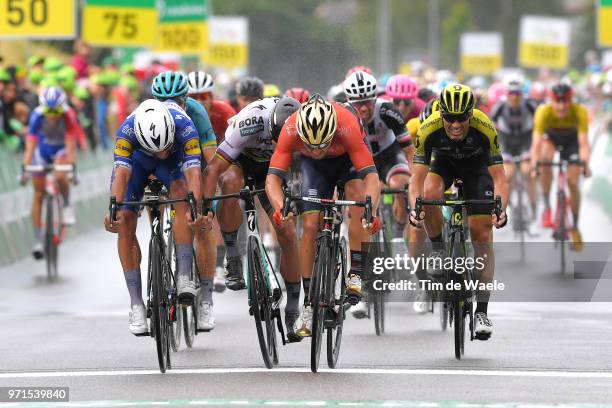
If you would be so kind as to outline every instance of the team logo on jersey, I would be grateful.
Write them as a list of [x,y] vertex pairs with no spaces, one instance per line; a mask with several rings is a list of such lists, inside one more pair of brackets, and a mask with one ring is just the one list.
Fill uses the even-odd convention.
[[198,140],[196,139],[191,139],[185,144],[184,151],[186,155],[195,155],[199,156],[201,153],[200,145]]
[[127,157],[131,155],[132,151],[132,147],[130,143],[125,139],[117,139],[115,146],[115,150],[114,151],[115,155],[122,157]]
[[134,134],[134,129],[130,126],[126,124],[126,125],[123,126],[121,130],[121,133],[128,136]]
[[190,135],[191,133],[195,133],[195,130],[193,126],[189,125],[183,130],[182,135],[184,137]]
[[264,121],[263,117],[259,116],[260,117],[254,116],[240,121],[238,125],[240,130],[241,137],[246,137],[251,136],[255,134],[264,130]]

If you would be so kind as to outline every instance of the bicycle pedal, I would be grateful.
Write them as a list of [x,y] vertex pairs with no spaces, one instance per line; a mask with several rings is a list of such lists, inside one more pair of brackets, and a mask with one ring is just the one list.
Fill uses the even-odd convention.
[[486,341],[490,339],[491,335],[490,333],[475,333],[475,339],[483,341]]
[[207,333],[212,331],[212,329],[199,329],[199,327],[196,331],[196,333]]

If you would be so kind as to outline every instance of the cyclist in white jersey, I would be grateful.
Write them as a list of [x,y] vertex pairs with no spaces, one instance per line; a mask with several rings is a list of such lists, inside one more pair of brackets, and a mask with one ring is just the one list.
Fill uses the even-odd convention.
[[[286,119],[299,108],[300,104],[292,98],[287,97],[281,98],[271,97],[255,101],[247,105],[235,116],[231,119],[224,138],[204,173],[204,197],[213,196],[220,175],[230,168],[237,174],[242,182],[240,186],[221,184],[222,195],[238,192],[248,178],[252,179],[257,189],[265,188],[265,181],[271,157],[274,150],[275,142]],[[280,226],[273,223],[281,249],[280,271],[287,289],[287,305],[284,311],[289,341],[301,341],[300,337],[295,334],[293,329],[295,321],[299,315],[299,302],[301,283],[301,276],[299,266],[295,223],[284,223]],[[219,225],[225,237],[233,233],[236,236],[242,221],[241,217],[224,217],[219,219]],[[245,287],[241,258],[237,254],[237,264],[232,268],[228,268],[228,279],[241,288]],[[270,218],[272,216],[272,207],[266,195],[262,194],[257,197]],[[237,199],[223,201],[217,206],[239,206]],[[228,260],[235,259],[236,255],[230,256],[228,246]],[[212,222],[213,215],[208,215],[207,221]]]

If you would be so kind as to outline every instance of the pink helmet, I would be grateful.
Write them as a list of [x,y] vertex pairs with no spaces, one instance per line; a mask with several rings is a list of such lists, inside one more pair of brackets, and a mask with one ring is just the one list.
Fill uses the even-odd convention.
[[358,65],[353,67],[348,70],[345,76],[345,78],[347,78],[353,73],[358,71],[362,71],[367,73],[371,75],[373,75],[373,72],[371,68],[367,66],[363,65]]
[[488,101],[491,106],[498,102],[506,93],[506,88],[504,84],[500,82],[498,82],[493,84],[489,87],[488,94]]
[[415,81],[406,75],[394,75],[387,80],[386,87],[386,93],[390,98],[395,99],[414,99],[418,96],[419,87]]

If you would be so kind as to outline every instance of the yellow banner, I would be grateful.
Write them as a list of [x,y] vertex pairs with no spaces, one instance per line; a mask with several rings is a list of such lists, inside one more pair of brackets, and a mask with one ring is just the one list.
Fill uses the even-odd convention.
[[240,68],[245,68],[248,63],[248,44],[243,44],[211,43],[209,46],[209,51],[203,59],[206,64],[211,66],[229,68],[227,69]]
[[71,38],[75,36],[75,0],[0,0],[0,36],[15,37],[40,38]]
[[600,6],[598,9],[598,44],[603,47],[612,47],[612,7],[604,7]]
[[203,54],[208,48],[208,24],[205,22],[178,22],[176,23],[161,23],[158,28],[158,35],[155,49],[158,51],[166,51],[177,52],[183,54]]
[[526,43],[524,42],[520,44],[519,58],[520,56],[520,65],[529,68],[539,68],[541,67],[557,69],[564,69],[568,67],[569,47],[562,45],[553,45],[541,43]]
[[158,16],[156,9],[120,7],[96,6],[87,5],[84,10],[83,23],[83,38],[88,42],[95,45],[110,46],[118,46],[151,47],[155,44],[155,40]]
[[465,73],[475,75],[487,75],[492,74],[501,68],[502,64],[502,59],[500,55],[463,55],[461,58],[461,70]]

